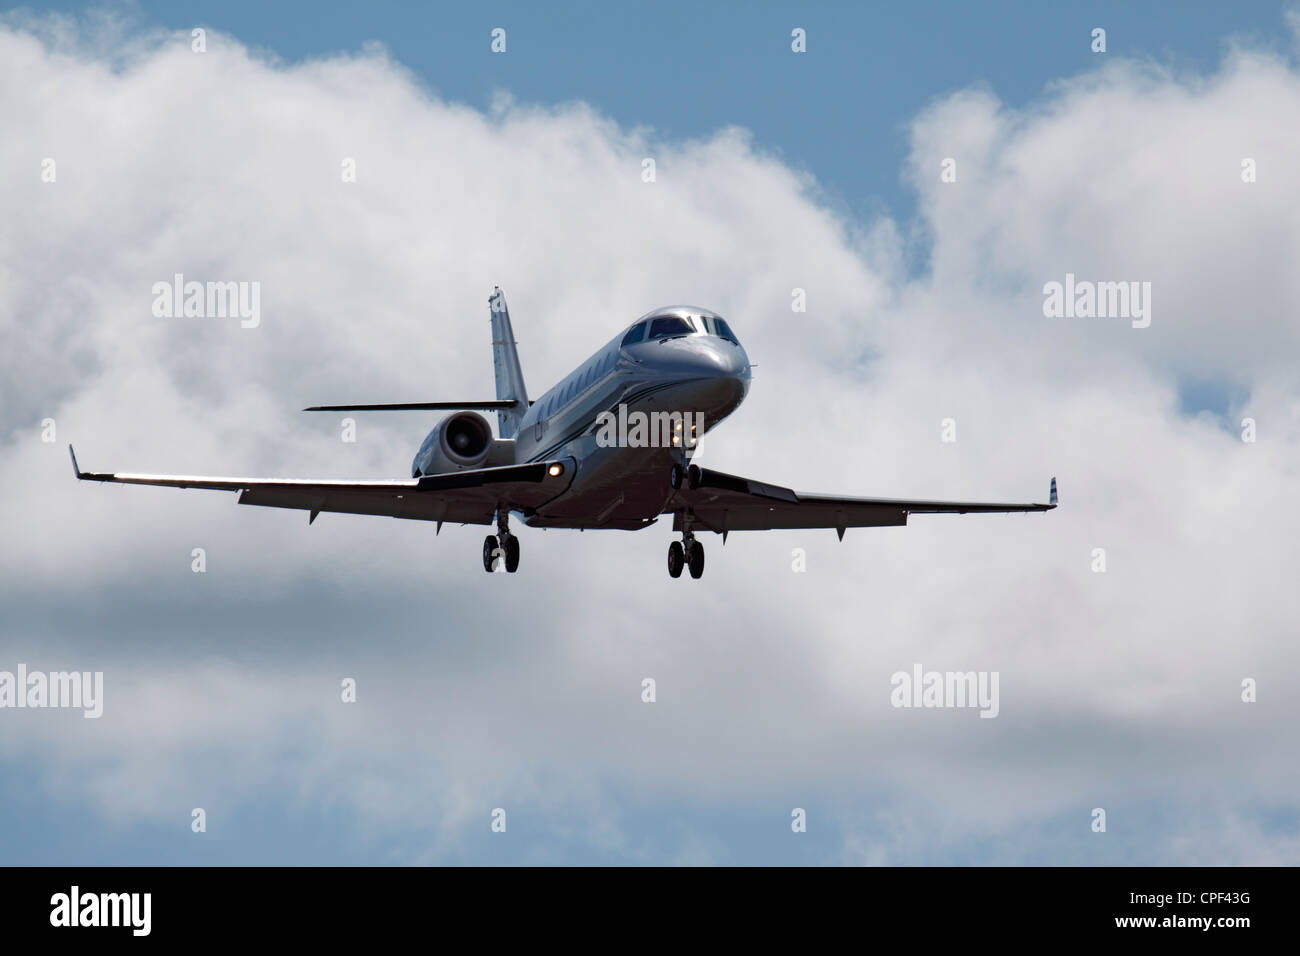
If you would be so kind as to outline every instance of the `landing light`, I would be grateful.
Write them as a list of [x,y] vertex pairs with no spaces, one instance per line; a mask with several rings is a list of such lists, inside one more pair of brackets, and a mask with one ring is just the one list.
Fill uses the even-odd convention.
[[550,477],[557,477],[563,474],[564,470],[564,466],[559,463],[553,463],[548,467],[547,472]]

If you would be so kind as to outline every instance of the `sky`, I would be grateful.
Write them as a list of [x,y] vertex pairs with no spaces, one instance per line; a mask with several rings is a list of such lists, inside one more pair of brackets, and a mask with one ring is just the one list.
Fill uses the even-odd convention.
[[[343,12],[302,5],[137,3],[26,7],[0,16],[0,479],[0,669],[103,671],[104,713],[0,708],[0,862],[24,864],[1244,864],[1300,861],[1295,556],[1300,397],[1297,251],[1300,14],[1282,4],[998,5],[977,11],[716,5],[435,8],[382,2]],[[486,576],[478,561],[482,530],[359,517],[236,507],[230,494],[76,483],[65,452],[70,440],[88,471],[400,477],[434,419],[418,414],[361,417],[355,442],[342,441],[338,419],[299,413],[305,404],[491,397],[488,292],[506,290],[527,383],[538,395],[638,315],[667,302],[695,302],[726,315],[757,367],[748,400],[706,443],[708,466],[807,491],[926,498],[1041,500],[1057,475],[1062,507],[1046,516],[915,516],[907,528],[738,534],[711,541],[703,582],[664,575],[667,521],[636,534],[523,531],[520,573]],[[260,323],[155,316],[151,287],[175,276],[260,284]],[[999,713],[893,707],[891,677],[914,668],[999,674]],[[1084,281],[1149,283],[1147,319],[1045,315],[1045,284]]]

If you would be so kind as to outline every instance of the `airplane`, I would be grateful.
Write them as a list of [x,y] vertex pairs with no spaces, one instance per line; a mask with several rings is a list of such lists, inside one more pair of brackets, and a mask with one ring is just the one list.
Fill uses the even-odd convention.
[[[477,402],[422,402],[312,406],[304,411],[453,411],[430,431],[413,459],[410,479],[357,480],[217,477],[85,472],[68,446],[78,480],[238,491],[238,503],[309,511],[309,524],[322,512],[380,515],[437,522],[497,526],[482,542],[483,569],[516,572],[520,557],[519,539],[509,531],[511,514],[533,528],[641,530],[669,515],[682,540],[670,543],[667,560],[670,577],[702,577],[705,551],[696,534],[752,530],[834,528],[842,541],[846,528],[903,526],[911,514],[1044,512],[1058,507],[1056,479],[1051,478],[1049,503],[993,503],[829,496],[802,492],[701,467],[692,461],[701,437],[737,410],[751,385],[751,362],[726,319],[709,309],[674,305],[650,311],[628,326],[535,402],[528,399],[505,295],[496,286],[489,301],[497,399]],[[498,434],[495,438],[480,410],[497,412]]]

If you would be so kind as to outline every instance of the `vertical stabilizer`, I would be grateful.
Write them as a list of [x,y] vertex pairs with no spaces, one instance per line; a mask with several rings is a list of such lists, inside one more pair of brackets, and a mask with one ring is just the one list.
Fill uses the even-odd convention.
[[491,318],[493,356],[497,399],[517,402],[516,407],[498,410],[499,432],[501,438],[514,438],[529,404],[518,356],[517,348],[504,295],[498,286],[489,299]]

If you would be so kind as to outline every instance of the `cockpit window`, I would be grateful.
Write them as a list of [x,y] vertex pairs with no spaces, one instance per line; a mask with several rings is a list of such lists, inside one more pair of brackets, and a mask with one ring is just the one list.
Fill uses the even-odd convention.
[[628,332],[623,339],[620,347],[625,348],[641,341],[645,328],[645,323],[643,322],[632,327]]
[[670,316],[653,319],[650,326],[649,339],[653,340],[692,334],[696,330],[689,320],[676,316]]
[[725,320],[720,317],[715,317],[713,322],[718,336],[729,341],[738,346],[740,344],[734,334]]

